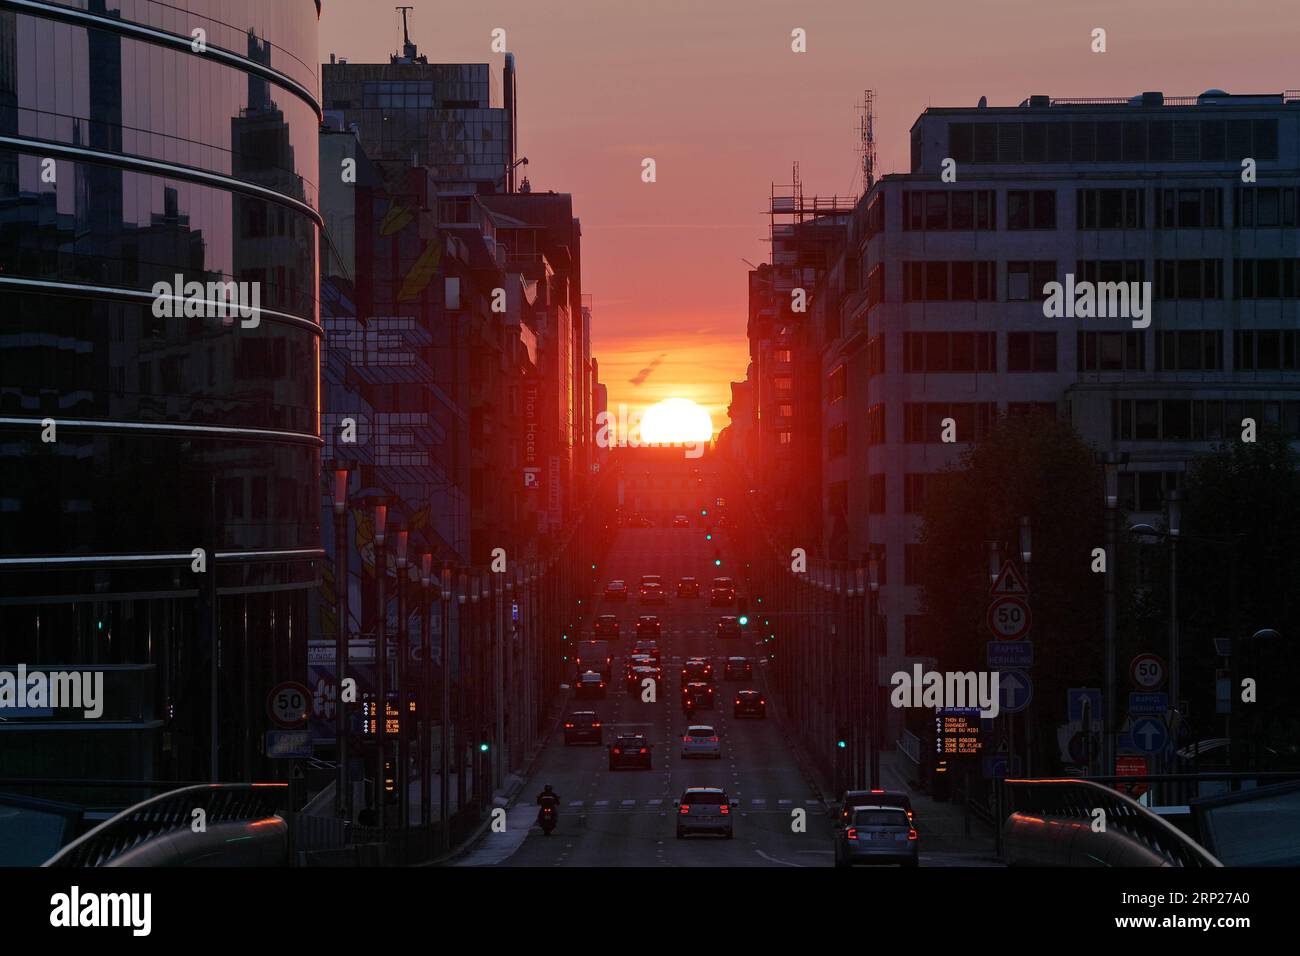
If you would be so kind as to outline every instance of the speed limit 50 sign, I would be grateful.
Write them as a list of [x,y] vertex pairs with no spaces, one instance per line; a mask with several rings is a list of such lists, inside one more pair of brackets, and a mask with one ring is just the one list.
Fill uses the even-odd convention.
[[999,640],[1011,641],[1024,639],[1030,630],[1032,619],[1028,603],[1021,598],[1013,596],[1002,596],[991,602],[987,615],[987,622],[991,632]]
[[312,708],[313,698],[311,690],[300,682],[284,682],[273,688],[268,698],[268,711],[271,718],[281,728],[291,728],[305,723]]
[[1130,676],[1133,686],[1148,691],[1154,691],[1164,684],[1167,673],[1167,668],[1164,660],[1155,654],[1145,653],[1136,656],[1132,661],[1130,667]]

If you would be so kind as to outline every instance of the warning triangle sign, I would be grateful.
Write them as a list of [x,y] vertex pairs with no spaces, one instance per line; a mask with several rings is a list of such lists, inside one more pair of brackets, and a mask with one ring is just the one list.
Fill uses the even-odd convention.
[[990,589],[990,595],[995,596],[1018,595],[1023,596],[1029,593],[1025,580],[1010,560],[1004,562],[997,578]]

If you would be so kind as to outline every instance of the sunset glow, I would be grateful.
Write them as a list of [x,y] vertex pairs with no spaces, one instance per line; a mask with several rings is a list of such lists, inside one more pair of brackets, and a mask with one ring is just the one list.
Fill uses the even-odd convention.
[[647,409],[641,421],[640,436],[643,442],[657,444],[709,441],[713,433],[713,424],[707,411],[695,402],[684,398],[671,398],[660,402]]

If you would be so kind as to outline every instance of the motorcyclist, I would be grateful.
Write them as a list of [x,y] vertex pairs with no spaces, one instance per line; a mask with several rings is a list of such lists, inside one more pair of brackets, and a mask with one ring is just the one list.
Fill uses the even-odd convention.
[[550,808],[558,813],[558,808],[560,801],[558,794],[554,792],[550,784],[546,784],[543,791],[538,795],[536,801],[539,807],[538,819],[540,820],[542,815],[542,809]]

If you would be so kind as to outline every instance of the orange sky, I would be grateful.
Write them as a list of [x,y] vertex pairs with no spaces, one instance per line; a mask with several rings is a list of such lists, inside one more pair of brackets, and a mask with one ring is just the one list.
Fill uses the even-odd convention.
[[[613,408],[623,401],[635,409],[669,396],[689,397],[708,407],[717,429],[725,425],[730,381],[745,378],[746,258],[755,263],[767,258],[765,209],[771,182],[789,182],[791,162],[799,161],[806,194],[859,193],[856,106],[865,87],[877,90],[876,134],[881,171],[906,170],[909,126],[927,105],[973,105],[982,94],[994,105],[1013,105],[1032,93],[1060,96],[1130,96],[1146,89],[1191,96],[1213,86],[1232,92],[1273,92],[1300,86],[1293,47],[1300,32],[1300,3],[1292,0],[1096,0],[1083,5],[1037,0],[921,0],[893,4],[848,0],[792,4],[785,0],[405,0],[414,6],[412,38],[434,62],[502,62],[489,48],[492,28],[503,27],[518,65],[520,147],[533,188],[570,192],[583,226],[583,289],[594,296],[593,346]],[[333,52],[354,62],[381,61],[400,46],[400,20],[391,0],[325,0],[321,29],[321,60]],[[807,31],[807,53],[791,53],[790,32],[797,26]],[[1107,53],[1088,50],[1093,27],[1107,29]],[[641,183],[641,159],[656,159],[658,182]],[[662,360],[638,386],[630,381],[660,356]]]

